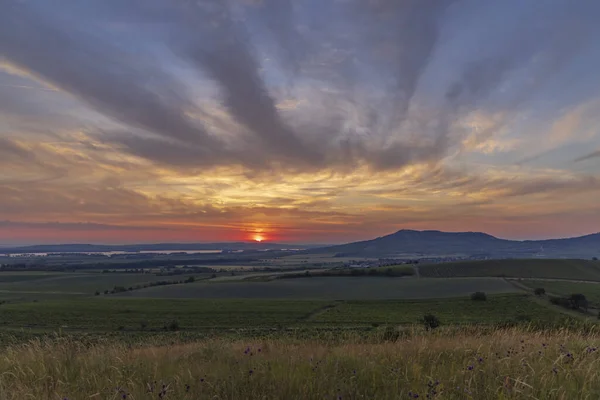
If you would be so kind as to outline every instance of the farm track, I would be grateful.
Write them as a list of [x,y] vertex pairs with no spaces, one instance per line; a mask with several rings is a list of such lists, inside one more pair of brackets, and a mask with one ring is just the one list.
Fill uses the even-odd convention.
[[339,301],[333,302],[335,303],[325,305],[316,309],[302,317],[298,319],[299,323],[301,321],[307,321],[324,312],[328,310],[332,309],[336,307],[343,302]]
[[565,279],[551,278],[514,278],[508,277],[504,279],[511,281],[528,280],[544,281],[551,282],[562,282],[577,283],[581,283],[600,284],[600,281],[580,280]]
[[[568,310],[563,307],[550,303],[549,296],[561,297],[561,295],[556,293],[546,292],[546,296],[542,297],[533,295],[532,300],[538,304],[555,311],[563,314],[582,319],[588,319],[597,315],[598,315],[599,310],[594,308],[588,308],[584,315],[580,312]],[[506,281],[512,284],[516,287],[529,293],[533,293],[533,289],[520,283],[517,279],[506,279]],[[570,281],[568,282],[581,283],[591,283],[588,281]],[[546,281],[567,281],[565,280],[550,279]],[[595,284],[599,282],[591,282]],[[534,279],[537,280],[544,280],[542,279]]]

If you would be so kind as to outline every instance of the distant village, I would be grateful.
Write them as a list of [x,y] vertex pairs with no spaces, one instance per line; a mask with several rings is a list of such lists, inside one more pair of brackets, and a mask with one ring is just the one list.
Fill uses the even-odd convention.
[[450,262],[470,260],[478,260],[485,259],[488,257],[468,256],[456,256],[452,257],[448,256],[449,257],[430,257],[414,259],[398,258],[382,258],[375,260],[352,260],[343,264],[343,268],[363,268],[382,267],[406,264],[429,264]]

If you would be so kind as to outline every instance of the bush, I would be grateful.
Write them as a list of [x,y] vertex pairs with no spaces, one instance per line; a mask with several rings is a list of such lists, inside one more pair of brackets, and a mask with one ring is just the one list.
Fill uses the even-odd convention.
[[546,293],[544,288],[537,288],[534,290],[534,294],[538,296],[546,295],[544,294]]
[[439,327],[440,323],[439,319],[435,316],[431,314],[428,314],[423,317],[422,322],[424,326],[427,331],[435,329]]
[[471,295],[471,300],[476,301],[486,301],[487,299],[487,297],[485,293],[483,292],[476,292]]
[[400,335],[399,331],[393,327],[391,326],[386,326],[386,327],[383,333],[382,338],[384,341],[390,341],[394,342],[398,340]]
[[95,296],[99,296],[100,294],[99,290],[98,292],[97,290],[95,293]]
[[165,330],[174,331],[178,331],[180,328],[178,322],[179,321],[173,320],[166,326],[165,325]]
[[587,298],[582,294],[572,294],[569,298],[569,300],[573,309],[582,309],[586,311],[587,311],[589,303],[588,302]]
[[593,262],[594,261],[598,261],[598,257],[592,257]]

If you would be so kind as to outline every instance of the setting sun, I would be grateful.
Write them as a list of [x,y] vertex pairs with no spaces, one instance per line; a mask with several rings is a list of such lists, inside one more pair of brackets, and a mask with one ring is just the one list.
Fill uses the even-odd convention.
[[262,242],[264,239],[264,237],[260,235],[254,235],[253,237],[254,241],[258,242]]

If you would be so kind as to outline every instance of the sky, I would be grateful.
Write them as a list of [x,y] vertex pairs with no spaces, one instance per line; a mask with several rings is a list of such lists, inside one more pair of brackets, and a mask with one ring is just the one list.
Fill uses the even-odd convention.
[[435,229],[449,231],[481,231],[505,238],[520,239],[576,236],[600,231],[600,23],[600,2],[593,0],[139,0],[0,0],[0,245],[54,243],[216,242],[260,239],[288,243],[337,243],[372,238],[403,229]]

